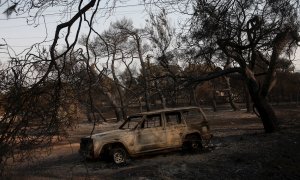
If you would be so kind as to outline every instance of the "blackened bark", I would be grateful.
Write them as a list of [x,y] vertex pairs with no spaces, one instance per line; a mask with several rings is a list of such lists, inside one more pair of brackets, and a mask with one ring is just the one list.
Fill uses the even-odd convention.
[[[254,106],[257,111],[258,112],[263,123],[264,127],[266,133],[271,133],[277,130],[278,130],[278,123],[276,115],[272,107],[265,98],[260,95],[256,93],[251,92],[250,94],[254,103]],[[252,89],[251,87],[248,88]]]
[[158,92],[160,99],[163,110],[164,109],[168,108],[167,107],[166,99],[163,93],[158,85],[158,82],[157,81],[153,82],[155,83],[155,86]]
[[234,112],[235,111],[239,111],[239,109],[235,103],[234,102],[232,94],[230,81],[229,77],[224,76],[226,77],[224,77],[226,83],[227,89],[227,93],[229,100],[229,102]]
[[247,84],[244,83],[244,92],[246,107],[247,113],[251,113],[251,97],[248,90]]
[[[111,65],[111,69],[114,82],[116,86],[117,91],[119,96],[120,106],[122,107],[120,107],[122,115],[122,118],[125,119],[127,118],[127,114],[126,109],[124,103],[124,99],[122,91],[120,86],[118,85],[121,84],[119,81],[115,72],[115,67],[114,67],[116,56],[116,52],[115,54],[114,52]],[[117,51],[116,47],[113,48],[115,48],[114,50],[115,52]],[[115,111],[118,113],[120,112]],[[120,120],[119,118],[118,121]]]
[[246,69],[247,83],[249,92],[251,96],[254,106],[260,117],[263,123],[264,128],[266,133],[271,133],[277,130],[278,130],[278,121],[275,113],[271,105],[270,105],[265,97],[266,96],[261,95],[259,85],[255,79],[255,78],[252,72],[248,69]]
[[[143,80],[144,82],[144,94],[146,106],[146,110],[149,111],[150,111],[151,107],[150,106],[150,94],[148,78],[149,75],[148,70],[144,61],[142,51],[141,41],[140,37],[136,34],[135,33],[135,38],[137,45],[138,55],[140,60]],[[149,67],[149,58],[147,56],[148,65],[148,69]]]

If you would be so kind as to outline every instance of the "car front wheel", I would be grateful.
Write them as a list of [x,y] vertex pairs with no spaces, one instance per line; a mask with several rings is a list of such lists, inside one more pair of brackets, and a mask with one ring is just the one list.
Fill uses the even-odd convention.
[[126,151],[125,149],[121,147],[116,147],[118,148],[114,148],[112,151],[112,159],[115,164],[119,165],[124,164],[126,163],[127,155]]

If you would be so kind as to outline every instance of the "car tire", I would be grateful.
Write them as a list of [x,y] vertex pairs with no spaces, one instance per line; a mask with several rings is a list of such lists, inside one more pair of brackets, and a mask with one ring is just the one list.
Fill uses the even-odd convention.
[[125,149],[121,147],[119,147],[112,149],[111,155],[112,159],[112,160],[115,164],[120,165],[125,164],[127,159],[127,153]]
[[200,137],[196,135],[188,135],[186,138],[185,149],[186,149],[191,152],[197,152],[202,149],[202,142]]

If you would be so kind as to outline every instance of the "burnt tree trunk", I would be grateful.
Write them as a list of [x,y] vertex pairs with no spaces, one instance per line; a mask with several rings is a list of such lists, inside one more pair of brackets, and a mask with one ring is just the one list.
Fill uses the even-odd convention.
[[[143,58],[141,42],[141,40],[140,38],[136,33],[134,37],[137,45],[137,48],[138,54],[140,61],[141,67],[141,71],[143,79],[144,87],[144,95],[146,106],[146,110],[149,111],[150,111],[151,107],[150,106],[150,91],[148,79],[149,74],[148,71],[149,71],[146,66],[146,64]],[[149,57],[147,57],[148,67],[149,69]]]
[[230,104],[233,110],[234,111],[238,111],[240,110],[234,102],[231,89],[230,78],[225,76],[224,79],[226,83],[227,89],[227,93],[229,101]]
[[[226,83],[227,93],[229,102],[233,110],[233,111],[237,111],[240,110],[234,102],[234,98],[233,98],[231,86],[230,79],[228,76],[225,76],[223,77]],[[226,65],[225,64],[224,69],[227,69],[230,65],[230,58],[227,58]]]
[[246,109],[247,113],[251,113],[251,97],[249,93],[249,91],[247,85],[248,84],[243,83],[244,85],[244,94],[246,106]]
[[154,81],[156,89],[157,89],[161,103],[163,109],[166,109],[167,107],[166,99],[160,87],[159,86],[157,81]]
[[251,87],[249,87],[250,93],[254,106],[258,113],[263,123],[264,127],[266,133],[271,133],[277,130],[278,128],[278,123],[277,118],[273,109],[266,99],[259,94],[254,92],[251,92],[254,89]]
[[[123,93],[121,89],[120,84],[121,84],[118,79],[115,71],[115,66],[116,54],[117,53],[113,53],[113,56],[111,66],[111,70],[116,89],[119,96],[119,101],[121,112],[122,115],[121,115],[123,119],[126,119],[127,118],[127,114],[126,109],[124,104],[124,100]],[[118,50],[116,49],[115,49],[115,52]],[[118,112],[116,111],[116,113],[120,113]],[[118,120],[119,122],[119,119]]]
[[248,69],[246,71],[247,80],[247,84],[250,95],[254,104],[254,107],[259,115],[261,119],[266,133],[271,133],[277,130],[278,130],[278,121],[275,113],[272,107],[268,102],[265,96],[262,95],[260,89],[259,85],[255,78],[253,73]]
[[111,93],[107,92],[106,93],[106,97],[107,95],[109,102],[110,100],[111,107],[114,109],[116,117],[118,122],[122,120],[123,116],[122,109],[119,105],[115,99],[112,95]]

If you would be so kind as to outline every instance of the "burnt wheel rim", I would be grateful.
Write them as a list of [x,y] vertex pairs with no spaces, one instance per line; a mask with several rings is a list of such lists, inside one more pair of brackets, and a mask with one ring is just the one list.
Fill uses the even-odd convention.
[[199,148],[199,144],[196,142],[192,142],[191,144],[191,148],[194,149],[198,149]]
[[119,164],[124,162],[125,158],[124,159],[124,155],[121,151],[117,151],[113,154],[114,162],[117,164]]

